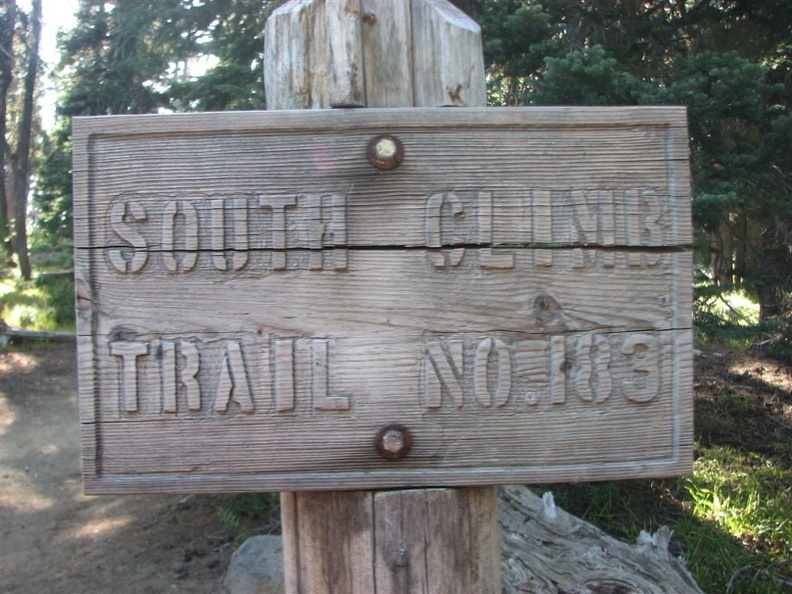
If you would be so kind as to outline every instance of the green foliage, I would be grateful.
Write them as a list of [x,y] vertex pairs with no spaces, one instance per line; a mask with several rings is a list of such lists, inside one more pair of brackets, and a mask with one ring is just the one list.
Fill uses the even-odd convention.
[[32,200],[36,222],[31,238],[34,247],[51,246],[62,250],[64,245],[69,249],[73,231],[72,201],[71,150],[70,131],[62,124],[45,143],[43,161],[39,168]]
[[580,51],[572,51],[562,58],[547,58],[545,75],[537,83],[530,102],[539,105],[630,105],[654,102],[656,95],[651,85],[641,81],[633,75],[620,69],[616,60],[601,46],[597,45]]
[[776,463],[754,454],[746,454],[729,447],[699,448],[700,456],[694,466],[694,475],[681,481],[689,496],[689,504],[693,516],[715,523],[720,529],[735,537],[746,536],[768,542],[786,542],[792,544],[792,486],[789,482],[791,474]]
[[74,308],[74,287],[71,273],[63,274],[40,274],[29,281],[17,278],[5,279],[0,285],[0,316],[9,326],[35,330],[73,330],[75,325]]
[[279,497],[277,493],[260,494],[256,493],[242,493],[228,496],[218,510],[219,517],[240,536],[247,536],[250,527],[255,526],[255,533],[277,533],[280,528],[280,516]]
[[75,308],[74,304],[75,298],[73,277],[71,273],[65,274],[39,274],[34,281],[35,287],[41,290],[46,300],[47,316],[57,328],[73,328],[75,324]]
[[174,74],[172,67],[198,50],[195,36],[184,30],[186,5],[179,0],[140,0],[110,4],[102,0],[86,0],[80,3],[77,27],[61,37],[62,57],[61,68],[70,68],[70,74],[64,81],[65,92],[61,100],[60,112],[66,116],[150,113],[168,105],[168,98],[164,92]]
[[700,329],[718,333],[739,332],[777,351],[792,351],[789,327],[792,315],[792,44],[788,33],[792,25],[792,5],[786,0],[767,2],[602,3],[591,0],[511,0],[504,2],[484,0],[468,3],[483,23],[490,103],[502,105],[623,105],[666,104],[687,106],[689,119],[696,265],[706,283],[715,293],[741,291],[750,294],[759,304],[759,320],[748,330],[703,310],[697,313]]
[[780,594],[786,591],[782,580],[792,572],[792,491],[789,469],[757,454],[744,453],[727,446],[700,448],[692,477],[660,481],[630,481],[547,485],[539,488],[552,490],[559,505],[564,509],[596,525],[619,539],[634,542],[641,530],[650,532],[671,521],[675,535],[670,548],[674,554],[684,555],[687,566],[705,592],[740,592],[746,594]]
[[178,81],[171,87],[171,107],[180,111],[210,111],[264,109],[264,96],[262,50],[264,44],[263,35],[266,20],[272,9],[279,3],[257,0],[212,0],[203,5],[201,9],[212,17],[194,20],[198,28],[203,27],[197,37],[201,40],[200,53],[216,58],[216,64],[202,76]]
[[756,454],[747,454],[726,446],[700,449],[692,477],[676,481],[674,486],[682,506],[690,512],[691,518],[675,527],[678,535],[688,543],[688,565],[705,591],[730,591],[750,593],[779,593],[785,591],[780,575],[792,571],[792,493],[789,470]]

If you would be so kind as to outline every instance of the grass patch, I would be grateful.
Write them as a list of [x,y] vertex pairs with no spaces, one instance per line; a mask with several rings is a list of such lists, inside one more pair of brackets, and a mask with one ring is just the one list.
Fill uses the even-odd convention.
[[278,493],[243,493],[241,494],[229,495],[218,509],[218,514],[223,521],[237,533],[237,538],[242,540],[252,534],[271,534],[280,532],[280,510]]
[[634,542],[640,530],[655,531],[663,524],[673,527],[674,535],[670,548],[673,554],[685,557],[687,566],[704,592],[739,592],[745,594],[780,594],[788,592],[792,581],[792,485],[788,471],[757,456],[744,455],[729,448],[707,448],[701,451],[691,477],[678,479],[542,485],[536,491],[551,490],[562,508],[599,527],[620,540]]
[[701,455],[695,464],[693,476],[682,481],[682,485],[687,494],[683,504],[689,508],[694,517],[713,522],[722,530],[734,537],[755,543],[754,548],[764,549],[770,552],[787,553],[792,557],[792,549],[784,550],[784,543],[792,548],[792,474],[775,462],[753,453],[743,453],[731,447],[700,448]]
[[0,317],[11,327],[34,330],[69,331],[74,330],[75,325],[74,302],[74,285],[71,272],[64,273],[37,273],[30,282],[14,276],[0,281]]

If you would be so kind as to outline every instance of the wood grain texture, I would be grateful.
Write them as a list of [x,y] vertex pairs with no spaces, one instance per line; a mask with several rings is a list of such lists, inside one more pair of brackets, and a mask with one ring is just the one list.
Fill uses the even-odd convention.
[[500,591],[499,573],[500,557],[497,524],[498,518],[497,499],[493,487],[463,489],[426,489],[374,492],[285,493],[282,498],[288,530],[284,532],[284,544],[287,591],[303,593],[324,592],[365,593],[374,592],[448,593],[473,591],[493,594]]
[[[456,166],[455,156],[464,153],[471,121],[465,114],[455,135],[436,138],[437,128],[414,143],[403,136],[410,131],[400,127],[400,140],[407,141],[409,158],[391,173],[409,174],[379,178],[395,182],[389,187],[382,183],[373,193],[379,195],[378,203],[349,199],[357,180],[343,190],[293,201],[291,207],[305,209],[308,223],[301,233],[288,225],[285,208],[281,212],[275,208],[290,201],[265,200],[271,211],[270,262],[273,273],[302,266],[289,257],[289,247],[303,246],[302,265],[315,272],[327,271],[344,276],[357,269],[356,257],[364,250],[399,252],[421,247],[420,259],[379,260],[367,282],[384,279],[383,291],[371,292],[368,286],[348,303],[364,302],[376,294],[375,308],[393,314],[401,309],[392,299],[393,287],[412,289],[423,284],[411,275],[414,263],[432,270],[431,286],[440,269],[458,268],[464,263],[469,272],[509,271],[516,265],[516,253],[495,253],[495,246],[506,243],[511,228],[515,245],[526,246],[528,232],[537,245],[553,241],[552,198],[548,190],[522,201],[522,212],[514,199],[497,203],[493,191],[474,188],[472,193],[460,195],[456,177],[428,194],[418,184],[419,200],[403,199],[416,171],[410,172],[410,163],[430,164],[432,154],[442,154]],[[498,591],[496,501],[493,488],[471,488],[474,478],[447,475],[448,484],[464,485],[466,489],[339,494],[303,493],[282,495],[287,573],[287,592],[331,591],[424,592]],[[306,101],[304,89],[323,86],[323,80],[347,76],[356,90],[362,62],[365,102],[368,107],[485,106],[484,72],[479,28],[451,5],[442,0],[414,0],[407,2],[360,1],[362,61],[353,51],[348,53],[350,64],[342,64],[331,77],[325,77],[320,66],[304,85],[305,61],[315,61],[316,53],[306,45],[305,31],[295,22],[282,49],[293,53],[278,61],[277,19],[270,20],[267,38],[270,67],[266,81],[269,108],[329,106],[323,99]],[[370,326],[361,333],[376,338],[372,344],[358,343],[353,375],[362,378],[361,369],[372,369],[379,377],[391,375],[370,358],[395,340],[415,344],[420,329],[423,354],[416,370],[414,354],[406,359],[410,379],[393,392],[382,391],[382,386],[367,385],[367,400],[377,401],[378,415],[388,423],[406,419],[405,413],[416,394],[426,408],[399,431],[416,432],[417,447],[427,447],[427,438],[447,435],[436,418],[427,432],[416,426],[413,421],[423,421],[443,407],[443,397],[452,399],[457,412],[465,405],[464,398],[473,395],[484,410],[505,405],[512,395],[514,346],[488,335],[477,340],[468,334],[468,347],[460,337],[433,338],[424,332],[435,323],[427,320],[427,326],[416,326],[425,308],[419,306],[397,322],[388,316],[378,330]],[[332,423],[348,415],[357,420],[366,416],[350,394],[334,382],[338,376],[332,363],[338,344],[335,339],[275,338],[271,340],[270,373],[273,410],[306,419],[306,402],[309,416],[336,415],[326,418]],[[556,406],[565,399],[565,357],[558,354],[566,344],[565,336],[553,336],[547,341],[545,395]],[[330,174],[347,155],[359,162],[362,146],[358,140],[334,156],[338,140],[356,133],[379,134],[383,130],[363,130],[357,126],[338,132],[332,143],[307,156],[315,168]],[[619,236],[639,241],[657,241],[662,234],[654,227],[651,240],[644,233],[619,232],[615,216],[612,231],[592,230],[589,215],[586,241],[607,243]],[[533,297],[533,313],[543,322],[558,321],[559,309],[554,298],[545,294]],[[243,270],[251,245],[234,241],[236,249],[223,269]],[[378,111],[376,125],[391,133],[409,117]],[[358,489],[371,485],[371,474],[382,471],[381,458],[371,469],[361,469],[348,485]],[[237,360],[234,373],[227,363],[241,357],[241,345],[226,354],[227,377],[247,376]],[[532,259],[533,268],[557,264],[554,253],[545,248]],[[234,198],[235,241],[243,227],[244,199]],[[295,475],[287,479],[293,488],[321,488],[324,483],[337,484],[329,475],[301,486]],[[403,476],[397,484],[425,487],[430,479],[417,469],[414,480]],[[281,10],[295,14],[324,2],[315,0],[303,3],[292,2]],[[333,524],[338,528],[317,532],[312,525],[304,528],[306,513],[300,510],[312,510],[318,526]],[[170,271],[190,266],[192,255],[183,255],[179,264],[172,256],[163,258]],[[357,465],[361,452],[371,452],[371,436],[367,426],[361,435],[369,434],[352,455]],[[238,402],[251,410],[254,391],[248,385]],[[525,219],[525,208],[531,211],[531,223],[516,226],[502,225],[501,221]],[[350,218],[350,212],[364,212],[363,203],[373,207],[359,225]],[[320,439],[325,452],[339,443],[338,433]],[[581,344],[608,350],[602,340],[590,335]],[[360,518],[369,519],[368,498],[374,501],[374,522],[361,526]],[[441,311],[449,305],[435,300],[444,293],[437,292],[429,311]],[[412,270],[401,282],[385,270]],[[198,209],[183,208],[185,220],[198,220]],[[347,544],[353,541],[359,545],[367,538],[374,540],[371,551]],[[627,352],[638,355],[639,340],[627,340]],[[675,447],[689,439],[682,428],[673,438]],[[469,433],[450,436],[460,442],[475,441]],[[388,365],[398,377],[396,358],[387,355]],[[500,145],[509,134],[499,134],[487,144]],[[354,4],[347,2],[343,19],[347,24]],[[466,173],[481,171],[482,163],[473,163]],[[302,565],[301,558],[319,558],[320,562]],[[343,553],[325,563],[329,550]],[[171,233],[162,244],[172,249],[174,244]],[[464,216],[475,219],[475,224],[460,225]],[[569,194],[572,204],[581,199],[581,193]],[[530,392],[530,406],[538,405],[538,398]],[[606,267],[612,266],[608,255],[600,261]],[[609,217],[594,217],[596,227]],[[672,190],[685,189],[683,178]],[[331,572],[310,570],[314,567],[332,568]],[[345,452],[338,452],[346,465],[349,459]],[[504,152],[519,151],[524,142]],[[639,201],[647,199],[639,192],[633,194]],[[654,261],[640,259],[643,264],[656,266]],[[331,127],[338,126],[342,118],[334,118]],[[363,506],[362,513],[354,512],[355,504]],[[414,380],[417,374],[421,379],[416,391]],[[603,386],[597,371],[596,388]],[[437,174],[431,166],[427,170],[432,178]],[[176,346],[170,346],[162,352],[173,353]],[[476,290],[467,285],[461,294]],[[349,318],[344,310],[336,319]],[[338,296],[326,292],[329,302]],[[245,490],[257,486],[246,481]],[[312,381],[295,381],[300,375]],[[442,163],[440,171],[444,172],[449,163]],[[224,259],[215,252],[214,262]],[[360,246],[350,258],[352,246]],[[345,522],[347,512],[355,515]],[[443,125],[450,124],[443,113]],[[475,419],[469,427],[481,424]],[[348,322],[341,333],[348,333]],[[230,401],[233,389],[224,400]],[[539,362],[544,351],[540,345]],[[653,385],[645,381],[644,389]],[[397,464],[405,460],[388,460]]]
[[555,506],[551,492],[539,497],[524,486],[510,485],[499,490],[499,521],[502,531],[502,571],[504,592],[640,592],[646,594],[703,594],[685,565],[684,558],[675,556],[669,551],[672,531],[665,525],[651,535],[642,531],[635,546],[616,540],[595,527]]
[[414,82],[415,106],[435,106],[474,107],[486,104],[486,85],[482,84],[485,77],[480,27],[447,0],[412,0],[413,54],[421,59],[421,66],[414,69]]
[[445,0],[300,0],[286,3],[273,12],[266,25],[265,40],[265,85],[268,110],[317,109],[332,107],[405,107],[482,106],[486,104],[485,79],[480,30],[477,24]]
[[[82,412],[86,443],[86,478],[89,491],[327,489],[593,479],[685,473],[690,465],[692,435],[690,216],[683,111],[669,108],[605,109],[560,109],[378,110],[304,115],[270,113],[79,119],[75,124],[75,231]],[[383,423],[407,424],[415,436],[412,453],[400,461],[380,459],[371,440]],[[379,132],[394,133],[404,143],[406,157],[398,168],[383,173],[367,162],[365,146]]]
[[380,0],[361,0],[360,4],[362,20],[362,36],[365,70],[366,102],[368,107],[415,107],[413,72],[415,71],[412,34],[411,2],[384,2]]

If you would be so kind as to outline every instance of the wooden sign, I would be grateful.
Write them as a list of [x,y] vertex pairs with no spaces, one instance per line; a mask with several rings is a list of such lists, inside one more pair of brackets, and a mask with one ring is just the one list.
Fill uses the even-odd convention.
[[78,118],[74,128],[75,220],[81,415],[87,493],[315,490],[633,478],[687,473],[692,459],[691,235],[686,120],[683,108],[367,109]]

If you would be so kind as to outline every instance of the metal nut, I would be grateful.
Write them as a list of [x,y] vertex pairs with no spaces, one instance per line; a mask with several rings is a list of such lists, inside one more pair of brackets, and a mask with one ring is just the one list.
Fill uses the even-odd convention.
[[378,452],[381,456],[387,459],[398,459],[406,456],[410,449],[412,444],[412,438],[410,432],[405,426],[398,424],[391,424],[381,427],[376,436],[375,445]]
[[404,154],[403,147],[399,139],[391,135],[380,135],[372,139],[368,146],[368,157],[370,162],[377,168],[383,170],[388,170],[396,168],[402,161]]

